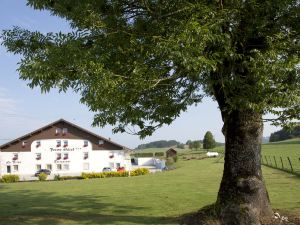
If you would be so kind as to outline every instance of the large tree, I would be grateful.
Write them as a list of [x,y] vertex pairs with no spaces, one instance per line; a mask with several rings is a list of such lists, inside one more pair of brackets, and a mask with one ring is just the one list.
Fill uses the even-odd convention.
[[95,114],[93,125],[113,124],[115,132],[126,132],[128,127],[132,126],[136,129],[135,133],[143,137],[151,134],[164,124],[169,124],[191,105],[200,102],[203,96],[211,96],[218,103],[224,124],[223,131],[226,140],[224,170],[216,204],[218,215],[224,224],[259,224],[262,218],[271,216],[272,212],[262,175],[260,162],[263,125],[263,115],[273,113],[277,123],[286,123],[299,118],[300,100],[299,51],[300,13],[299,0],[197,0],[28,0],[28,5],[40,10],[49,10],[52,14],[66,19],[72,25],[73,33],[43,33],[30,31],[17,27],[3,32],[2,37],[9,52],[23,55],[18,67],[20,78],[27,81],[30,87],[40,87],[44,93],[55,87],[62,91],[72,89],[82,95],[81,101],[87,105]]

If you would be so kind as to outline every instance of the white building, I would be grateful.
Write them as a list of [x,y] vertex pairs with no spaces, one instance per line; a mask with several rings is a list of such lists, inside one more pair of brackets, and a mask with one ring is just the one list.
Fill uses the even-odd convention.
[[78,175],[84,172],[102,172],[104,167],[109,167],[113,169],[120,167],[124,167],[130,170],[130,159],[126,153],[128,149],[110,140],[97,135],[67,121],[61,119],[57,121],[14,140],[0,146],[0,177],[5,174],[17,174],[22,178],[35,175],[33,174],[40,169],[48,169],[52,171],[52,174],[69,175]]

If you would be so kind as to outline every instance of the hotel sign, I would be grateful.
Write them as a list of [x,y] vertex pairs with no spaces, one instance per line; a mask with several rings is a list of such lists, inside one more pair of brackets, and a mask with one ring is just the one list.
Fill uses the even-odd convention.
[[66,147],[62,148],[50,148],[50,151],[53,152],[70,151],[68,152],[75,151],[81,151],[82,149],[83,148],[76,147],[70,148],[68,147],[64,148]]

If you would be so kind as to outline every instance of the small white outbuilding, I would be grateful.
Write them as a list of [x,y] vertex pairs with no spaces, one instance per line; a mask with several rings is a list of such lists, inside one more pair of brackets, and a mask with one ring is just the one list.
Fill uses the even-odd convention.
[[208,152],[205,154],[209,157],[216,157],[220,154],[217,152]]

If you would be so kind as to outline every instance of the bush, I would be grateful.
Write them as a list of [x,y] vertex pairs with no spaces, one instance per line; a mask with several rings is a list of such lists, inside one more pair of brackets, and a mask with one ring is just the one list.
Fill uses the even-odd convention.
[[136,169],[130,172],[131,177],[132,176],[136,176],[145,175],[150,173],[149,169],[145,168],[140,168]]
[[83,177],[81,176],[60,176],[60,180],[74,180],[83,179]]
[[44,173],[40,173],[38,176],[39,181],[45,181],[47,179],[48,175]]
[[18,175],[14,175],[11,174],[7,175],[3,175],[1,179],[0,180],[2,183],[9,183],[18,182],[20,179]]
[[166,159],[166,166],[169,166],[174,164],[174,159],[171,157],[170,157]]
[[57,173],[54,177],[54,180],[57,181],[62,180],[60,175],[58,174]]
[[164,152],[155,152],[155,154],[153,155],[158,156],[164,156]]
[[176,155],[174,156],[173,157],[173,161],[176,163],[178,160],[178,156]]
[[87,179],[98,178],[115,177],[128,177],[128,175],[129,175],[127,171],[122,171],[118,172],[103,172],[95,173],[97,172],[87,173],[82,173],[81,177],[83,178],[81,179]]
[[132,155],[135,157],[153,157],[153,153],[136,153]]

